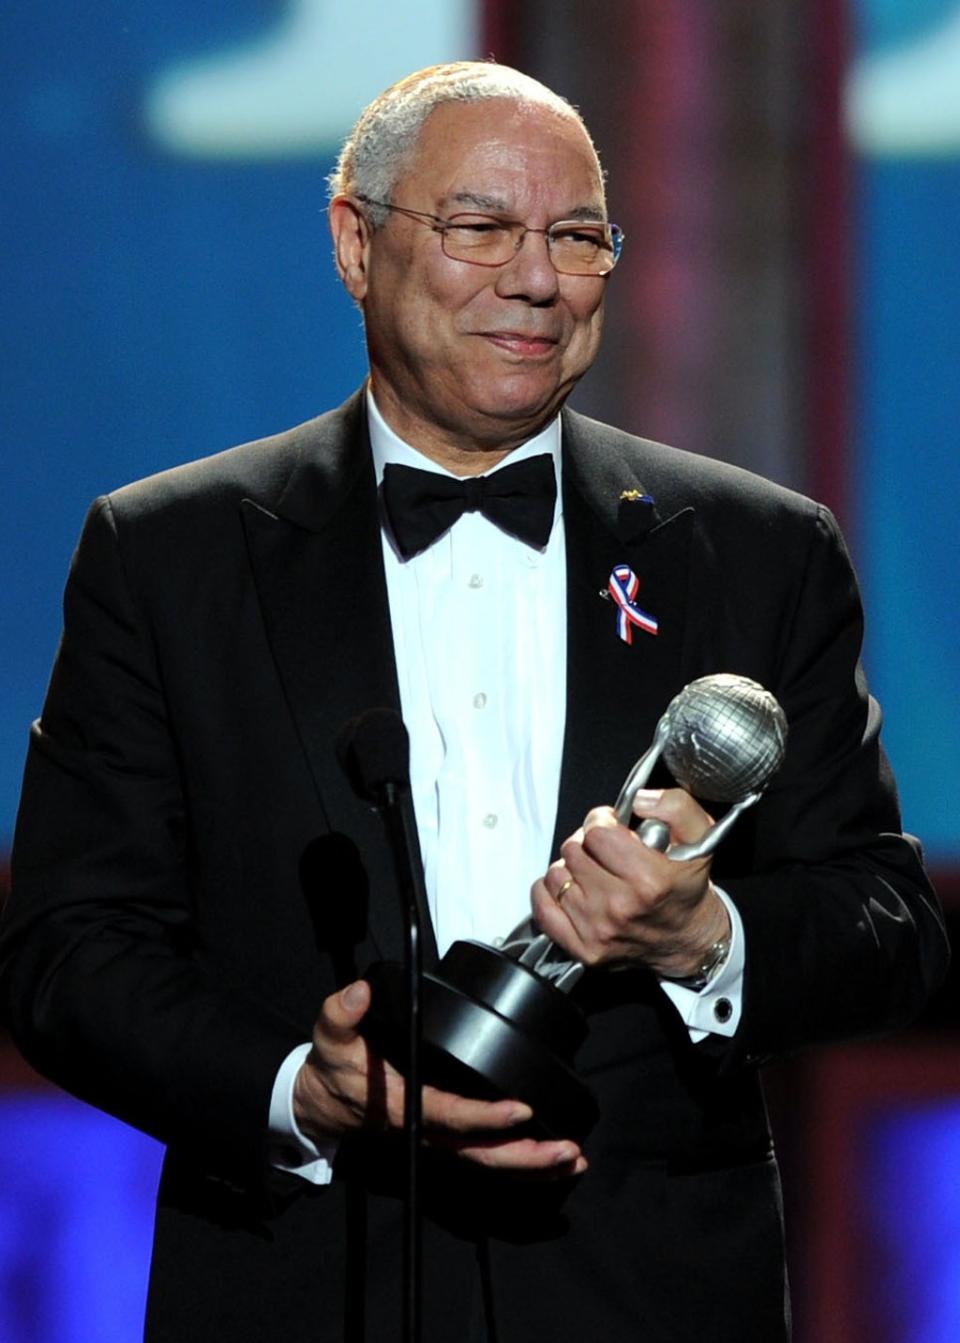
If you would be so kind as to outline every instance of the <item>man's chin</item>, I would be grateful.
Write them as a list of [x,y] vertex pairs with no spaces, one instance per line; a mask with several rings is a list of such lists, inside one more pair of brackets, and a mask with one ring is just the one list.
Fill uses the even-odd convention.
[[572,387],[558,388],[554,383],[548,387],[517,386],[517,380],[510,380],[497,386],[493,392],[488,389],[474,398],[469,398],[469,390],[465,389],[464,404],[472,404],[477,419],[487,421],[492,429],[499,425],[506,430],[523,430],[526,438],[548,423],[559,411]]
[[473,417],[473,436],[478,445],[489,447],[515,447],[533,437],[550,423],[562,404],[562,399],[545,403],[535,403],[506,405],[502,403],[478,410]]

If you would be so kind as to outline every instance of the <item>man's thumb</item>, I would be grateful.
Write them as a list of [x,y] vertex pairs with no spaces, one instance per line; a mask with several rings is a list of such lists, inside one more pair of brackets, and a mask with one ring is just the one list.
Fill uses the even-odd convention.
[[340,1003],[350,1023],[358,1022],[363,1016],[369,1007],[371,997],[369,985],[364,980],[357,980],[346,986],[339,994]]

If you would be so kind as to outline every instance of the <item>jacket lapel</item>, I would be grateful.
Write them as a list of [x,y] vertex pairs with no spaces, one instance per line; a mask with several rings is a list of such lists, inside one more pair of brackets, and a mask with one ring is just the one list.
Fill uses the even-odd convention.
[[[337,853],[356,852],[344,866],[369,883],[369,907],[366,925],[373,954],[392,960],[402,955],[400,896],[383,824],[371,805],[354,796],[336,755],[337,736],[350,719],[374,707],[400,708],[381,547],[374,474],[361,393],[335,414],[307,426],[295,465],[274,504],[245,500],[242,506],[245,532],[265,624],[278,676],[320,798],[322,816],[331,832],[346,838]],[[326,883],[331,901],[344,898],[334,879]],[[427,929],[428,951],[434,931]]]
[[[615,800],[627,772],[650,743],[658,719],[682,683],[682,662],[686,630],[689,551],[695,512],[672,496],[658,456],[670,450],[651,444],[637,450],[637,440],[622,436],[566,411],[563,422],[563,489],[567,558],[567,709],[555,847],[582,823],[587,808]],[[635,603],[659,622],[656,636],[634,627],[629,645],[617,635],[617,605],[606,590],[614,566],[626,566],[640,579]]]

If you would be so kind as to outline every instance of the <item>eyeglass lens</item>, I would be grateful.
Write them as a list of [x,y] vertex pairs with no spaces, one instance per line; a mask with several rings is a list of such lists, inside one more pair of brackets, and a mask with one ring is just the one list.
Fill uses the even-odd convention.
[[[510,260],[520,245],[527,230],[524,225],[500,220],[495,217],[475,214],[457,214],[446,220],[442,232],[443,251],[452,259],[493,266],[503,264]],[[619,249],[615,244],[616,234],[608,225],[586,221],[560,221],[545,231],[553,265],[562,273],[589,275],[601,275],[612,269],[616,261]]]

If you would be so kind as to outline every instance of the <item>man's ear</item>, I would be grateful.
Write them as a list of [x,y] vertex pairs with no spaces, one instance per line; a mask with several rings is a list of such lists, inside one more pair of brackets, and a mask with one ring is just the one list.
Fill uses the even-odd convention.
[[355,200],[340,193],[332,199],[329,208],[329,222],[334,244],[335,262],[341,279],[348,292],[357,303],[362,303],[367,289],[368,263],[371,232],[369,221]]

